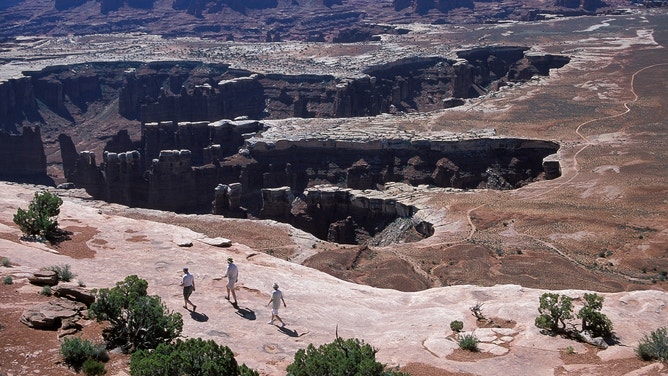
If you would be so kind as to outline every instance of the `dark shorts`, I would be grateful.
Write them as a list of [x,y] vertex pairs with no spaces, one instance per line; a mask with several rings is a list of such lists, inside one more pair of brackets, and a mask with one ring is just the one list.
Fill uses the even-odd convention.
[[184,286],[183,289],[183,295],[185,299],[188,299],[191,295],[193,291],[193,286]]

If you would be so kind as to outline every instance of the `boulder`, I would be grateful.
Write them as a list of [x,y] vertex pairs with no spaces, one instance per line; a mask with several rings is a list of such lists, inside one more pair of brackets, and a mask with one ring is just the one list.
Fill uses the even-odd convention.
[[66,299],[58,298],[45,303],[41,303],[31,308],[24,310],[20,318],[20,322],[32,328],[37,329],[51,330],[59,328],[64,319],[76,318],[80,316],[80,312],[86,310],[86,305],[82,303],[73,301]]
[[43,285],[54,286],[58,283],[58,276],[56,272],[52,270],[39,270],[32,275],[28,277],[30,283],[43,286]]
[[225,238],[219,237],[215,237],[217,238],[208,238],[198,239],[202,242],[209,245],[220,247],[230,247],[232,244],[231,240]]
[[68,299],[85,304],[88,308],[95,300],[95,295],[89,290],[81,286],[77,286],[59,285],[60,286],[55,286],[52,290],[53,295],[57,297],[67,298]]

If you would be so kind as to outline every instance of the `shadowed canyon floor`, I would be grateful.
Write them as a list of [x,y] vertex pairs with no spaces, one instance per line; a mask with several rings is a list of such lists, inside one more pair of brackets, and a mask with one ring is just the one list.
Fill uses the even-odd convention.
[[[45,298],[25,280],[29,273],[46,266],[67,264],[89,288],[107,287],[133,273],[149,281],[149,292],[160,295],[169,307],[184,314],[184,336],[212,339],[231,348],[238,360],[266,375],[282,375],[297,349],[332,341],[337,327],[340,336],[361,338],[379,349],[378,360],[416,375],[496,374],[581,375],[659,375],[668,372],[665,364],[641,362],[632,352],[642,335],[666,323],[668,254],[667,137],[668,17],[658,10],[625,15],[556,20],[538,24],[469,26],[465,32],[446,28],[439,37],[455,39],[474,36],[485,44],[527,42],[539,51],[570,54],[571,63],[544,78],[508,88],[451,109],[431,113],[338,120],[275,120],[275,131],[318,127],[356,130],[389,125],[424,135],[494,128],[498,136],[538,138],[558,141],[562,176],[511,191],[463,191],[396,185],[388,192],[422,208],[420,214],[434,225],[434,235],[419,242],[364,249],[323,242],[281,223],[182,215],[130,208],[90,200],[79,190],[57,191],[65,201],[59,218],[60,226],[72,232],[72,238],[56,248],[20,240],[20,232],[11,220],[18,207],[26,207],[38,187],[4,183],[0,184],[0,256],[10,258],[12,267],[0,267],[0,278],[11,274],[16,284],[0,286],[1,373],[11,376],[39,372],[52,375],[74,374],[59,363],[57,332],[34,331],[17,322],[22,310]],[[569,340],[541,335],[534,325],[540,295],[549,289],[580,298],[585,291],[597,291],[606,298],[603,311],[612,321],[621,344],[602,350]],[[462,320],[466,331],[476,330],[484,345],[481,354],[460,353],[449,329],[451,320]],[[281,312],[287,323],[286,330],[267,324],[269,292],[272,282],[281,284],[288,307]],[[183,310],[179,285],[180,268],[188,264],[199,285],[192,300],[198,305],[197,314]],[[234,257],[240,268],[237,309],[223,299],[225,258]],[[502,328],[480,328],[468,308],[481,301],[485,314]],[[111,375],[128,375],[127,358],[115,355],[107,365]],[[427,50],[441,42],[424,29],[411,42]],[[221,236],[234,241],[230,248],[212,247],[201,240]],[[92,323],[84,328],[84,335],[99,339],[99,327]],[[323,49],[317,59],[325,67],[330,60]],[[374,49],[378,46],[346,45],[343,49]],[[191,248],[177,246],[184,239],[194,242]],[[303,49],[280,53],[307,56]],[[89,138],[81,128],[78,143]]]

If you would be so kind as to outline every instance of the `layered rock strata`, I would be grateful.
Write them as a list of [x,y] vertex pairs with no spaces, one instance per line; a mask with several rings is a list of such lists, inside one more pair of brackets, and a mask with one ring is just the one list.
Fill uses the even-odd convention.
[[145,123],[168,121],[213,121],[224,118],[277,119],[296,117],[307,118],[329,118],[371,116],[383,113],[406,112],[424,112],[451,107],[460,103],[462,99],[476,97],[509,83],[526,81],[537,75],[548,75],[550,70],[567,64],[569,59],[565,56],[528,54],[526,47],[504,46],[460,51],[456,60],[441,57],[409,58],[367,68],[352,77],[336,77],[324,74],[291,75],[267,73],[263,74],[231,68],[228,64],[208,64],[190,61],[172,61],[145,63],[127,62],[93,63],[51,67],[38,71],[26,71],[24,78],[8,80],[0,83],[0,124],[5,132],[18,134],[18,127],[25,122],[43,122],[39,103],[58,116],[49,123],[61,122],[63,126],[80,123],[99,114],[102,108],[116,112],[124,118]]
[[[105,152],[102,165],[96,167],[94,156],[88,152],[80,153],[71,176],[76,186],[85,188],[94,197],[130,205],[182,212],[210,211],[213,203],[216,211],[226,213],[248,211],[250,215],[280,218],[289,217],[290,208],[263,206],[262,202],[285,202],[290,193],[300,197],[306,188],[319,184],[326,184],[362,190],[379,189],[391,182],[401,182],[412,185],[429,185],[437,187],[511,189],[525,185],[537,179],[553,178],[559,175],[558,161],[553,159],[546,165],[545,158],[552,155],[560,148],[556,143],[538,140],[495,138],[493,130],[476,134],[444,135],[426,138],[390,129],[378,128],[364,130],[333,128],[322,129],[304,128],[302,134],[297,127],[286,128],[282,125],[240,120],[222,120],[216,122],[179,123],[169,122],[145,124],[142,149],[121,153]],[[288,187],[289,193],[277,200],[262,199],[262,189]]]

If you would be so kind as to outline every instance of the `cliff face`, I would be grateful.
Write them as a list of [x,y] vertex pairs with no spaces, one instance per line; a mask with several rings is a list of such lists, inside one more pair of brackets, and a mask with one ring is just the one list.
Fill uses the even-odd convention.
[[228,69],[229,65],[219,64],[205,64],[194,62],[160,62],[145,64],[134,70],[127,70],[119,98],[119,111],[124,117],[148,122],[168,120],[172,121],[215,120],[223,118],[232,118],[243,115],[255,118],[260,116],[264,107],[264,95],[263,88],[258,81],[258,76],[246,71]]
[[361,77],[351,78],[315,75],[258,74],[248,71],[229,68],[228,64],[207,64],[189,61],[144,63],[128,62],[96,63],[49,67],[40,71],[23,72],[28,77],[0,82],[0,124],[6,132],[15,133],[24,121],[42,121],[37,100],[59,116],[63,125],[72,126],[103,111],[117,111],[123,118],[144,123],[166,121],[207,121],[244,116],[252,119],[300,117],[320,117],[325,118],[367,116],[398,111],[423,112],[450,107],[457,102],[452,99],[476,97],[508,82],[525,81],[536,75],[549,75],[549,69],[561,67],[570,61],[567,57],[555,55],[525,55],[526,47],[489,47],[459,52],[457,61],[438,57],[406,59],[367,68]]
[[19,131],[19,125],[25,120],[32,121],[40,119],[34,94],[34,88],[28,76],[16,79],[11,79],[0,83],[0,130],[10,134],[17,134]]
[[53,180],[49,178],[46,172],[46,158],[42,142],[40,128],[23,127],[22,135],[10,135],[4,132],[0,132],[0,179],[11,181],[27,182],[37,184],[53,185]]
[[[141,149],[121,153],[105,152],[103,163],[96,167],[91,153],[81,152],[70,175],[77,187],[83,188],[96,198],[131,206],[190,213],[213,213],[229,216],[270,218],[292,224],[323,239],[344,243],[368,243],[388,226],[400,228],[404,241],[415,240],[431,235],[431,224],[409,219],[420,209],[401,203],[392,196],[382,197],[383,188],[399,183],[417,186],[499,189],[513,189],[537,180],[559,177],[559,162],[551,158],[560,147],[553,142],[521,139],[476,138],[464,140],[436,140],[384,139],[359,141],[328,139],[270,140],[261,133],[268,126],[256,121],[223,121],[213,122],[165,122],[144,124]],[[257,135],[246,140],[249,134]]]
[[[537,140],[481,138],[465,140],[443,140],[421,141],[380,139],[362,142],[312,139],[264,141],[260,134],[267,126],[257,121],[224,121],[214,122],[165,122],[144,124],[140,150],[126,153],[105,153],[105,159],[98,172],[92,169],[89,154],[81,155],[72,175],[74,184],[87,189],[94,197],[130,205],[177,211],[210,211],[217,185],[240,183],[240,204],[258,216],[260,208],[259,193],[263,189],[286,187],[295,193],[318,184],[327,184],[361,190],[377,188],[392,182],[439,187],[505,189],[517,188],[535,180],[559,176],[558,162],[547,164],[544,159],[558,151],[558,144]],[[250,142],[245,139],[254,134],[259,135]]]

